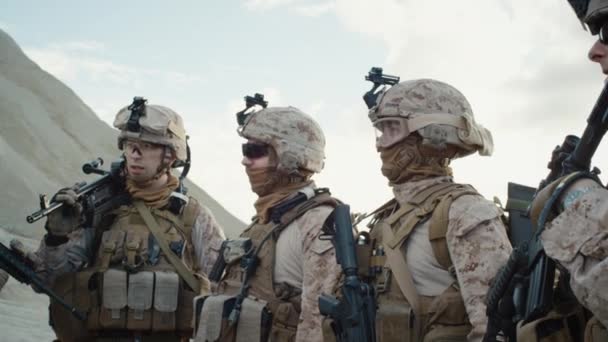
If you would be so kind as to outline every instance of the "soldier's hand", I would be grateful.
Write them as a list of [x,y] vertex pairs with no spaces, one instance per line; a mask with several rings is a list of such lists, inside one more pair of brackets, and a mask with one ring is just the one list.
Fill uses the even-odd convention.
[[61,209],[56,210],[48,215],[46,226],[47,231],[52,235],[56,237],[66,237],[71,232],[79,227],[81,223],[82,205],[78,202],[78,198],[76,191],[82,184],[77,184],[70,188],[64,188],[60,190],[53,196],[53,201],[64,203]]
[[[535,197],[530,207],[530,217],[534,228],[536,229],[539,217],[541,213],[547,202],[556,189],[563,179],[565,177],[561,177],[544,187]],[[553,211],[547,219],[547,223],[548,222],[559,213]]]

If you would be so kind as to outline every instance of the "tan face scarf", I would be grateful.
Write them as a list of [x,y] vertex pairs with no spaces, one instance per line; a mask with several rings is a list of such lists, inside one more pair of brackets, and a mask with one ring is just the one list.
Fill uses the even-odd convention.
[[251,169],[245,169],[249,178],[252,189],[259,197],[254,204],[259,223],[267,223],[269,219],[269,210],[274,206],[291,195],[297,190],[305,187],[311,184],[310,176],[303,177],[299,176],[292,176],[286,175],[277,171],[275,166],[270,167],[250,170]]
[[449,165],[450,159],[445,156],[451,152],[447,150],[437,153],[427,148],[425,149],[420,147],[419,143],[420,137],[411,135],[402,141],[390,147],[378,149],[380,153],[382,164],[381,170],[383,175],[389,180],[390,184],[401,184],[410,181],[415,181],[437,176],[452,176],[452,171]]
[[176,190],[179,184],[178,178],[172,174],[168,172],[168,179],[166,184],[162,188],[152,190],[147,186],[143,186],[134,182],[132,179],[127,178],[126,183],[126,189],[132,197],[134,199],[142,200],[148,206],[154,208],[164,208],[168,203],[171,193]]

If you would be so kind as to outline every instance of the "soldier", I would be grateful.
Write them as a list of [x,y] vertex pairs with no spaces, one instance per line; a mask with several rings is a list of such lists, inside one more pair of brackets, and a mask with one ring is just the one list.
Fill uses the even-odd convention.
[[498,206],[483,198],[472,186],[453,182],[450,161],[477,152],[483,155],[491,155],[493,147],[490,131],[475,122],[470,104],[458,90],[448,84],[430,79],[418,79],[399,83],[379,95],[377,101],[368,102],[369,116],[377,133],[376,146],[382,161],[382,173],[388,180],[395,197],[375,211],[369,226],[372,248],[369,264],[378,266],[371,276],[378,295],[378,308],[376,316],[376,334],[379,341],[480,341],[486,329],[485,296],[492,277],[509,256],[511,248],[501,217],[502,213]]
[[88,315],[85,323],[75,320],[67,310],[51,302],[50,321],[59,341],[179,341],[191,336],[192,299],[210,286],[205,275],[212,267],[224,237],[223,231],[210,212],[193,198],[178,192],[180,180],[170,172],[173,167],[183,165],[187,158],[187,143],[182,118],[171,109],[157,105],[147,105],[143,102],[133,105],[123,108],[116,115],[114,126],[119,129],[118,146],[124,156],[124,167],[121,172],[124,183],[120,192],[120,205],[102,220],[98,227],[83,227],[80,213],[81,207],[73,188],[61,189],[53,199],[64,203],[63,210],[56,210],[49,215],[46,225],[47,234],[41,242],[37,255],[42,261],[37,271],[64,299]]
[[318,298],[322,292],[330,292],[335,286],[339,273],[334,250],[330,240],[320,239],[323,224],[336,205],[327,188],[317,188],[311,177],[323,169],[325,138],[320,127],[311,117],[294,107],[266,107],[266,102],[261,102],[265,109],[246,113],[247,109],[239,113],[239,135],[248,141],[242,145],[243,163],[253,192],[259,196],[254,205],[256,213],[249,226],[238,239],[226,242],[221,250],[227,268],[213,295],[205,299],[196,321],[200,324],[194,341],[308,341],[322,341],[321,318],[318,307]]
[[[556,216],[551,222],[547,223],[541,235],[541,239],[546,254],[570,273],[570,285],[576,297],[594,316],[587,324],[584,341],[608,341],[608,291],[608,228],[608,191],[592,177],[580,179],[574,182],[567,182],[571,175],[557,180],[543,189],[534,200],[531,209],[532,221],[537,222],[540,212],[559,185],[568,186],[553,208]],[[578,17],[589,29],[593,35],[599,34],[599,38],[593,45],[588,54],[589,59],[600,64],[603,73],[608,75],[608,0],[585,0],[577,1],[569,0]]]

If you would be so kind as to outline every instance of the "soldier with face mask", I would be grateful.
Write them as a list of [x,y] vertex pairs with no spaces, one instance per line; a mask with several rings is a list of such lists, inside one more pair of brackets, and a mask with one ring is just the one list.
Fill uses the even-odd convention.
[[[242,145],[243,164],[253,190],[259,197],[254,204],[256,213],[251,223],[238,239],[226,242],[222,250],[227,269],[213,295],[205,298],[197,318],[198,326],[195,341],[300,341],[322,341],[321,318],[317,304],[319,295],[334,289],[339,273],[331,241],[320,238],[323,224],[337,203],[326,188],[317,188],[311,177],[322,170],[324,163],[325,138],[321,128],[311,117],[294,107],[266,107],[266,102],[260,102],[264,108],[258,111],[238,112],[239,124],[238,135],[248,140]],[[256,94],[256,98],[263,99],[262,95]]]
[[223,231],[209,211],[193,198],[179,192],[180,180],[170,172],[173,167],[183,166],[187,159],[186,134],[182,119],[177,113],[167,107],[145,104],[145,100],[136,98],[133,105],[120,109],[113,124],[119,130],[118,145],[124,156],[124,166],[120,173],[122,182],[117,197],[117,207],[106,215],[96,227],[82,227],[81,207],[74,189],[66,188],[55,194],[55,201],[64,202],[63,210],[56,210],[49,215],[46,227],[47,232],[36,255],[40,260],[36,266],[38,273],[59,294],[87,316],[84,322],[74,319],[68,311],[51,301],[50,321],[59,341],[179,341],[191,336],[192,301],[195,296],[208,291],[209,285],[205,275],[212,267],[224,237]]
[[[596,179],[584,178],[573,182],[568,182],[570,175],[557,180],[545,187],[536,197],[531,207],[531,217],[533,222],[537,222],[541,212],[556,189],[567,186],[552,210],[555,218],[546,224],[541,235],[541,239],[546,255],[557,262],[570,276],[569,284],[578,301],[593,314],[594,318],[589,321],[585,333],[585,341],[608,341],[608,290],[608,228],[608,192]],[[569,0],[579,19],[598,39],[593,45],[588,53],[589,59],[600,64],[603,73],[608,76],[608,0]]]
[[368,101],[369,116],[377,132],[376,146],[382,161],[382,173],[388,180],[395,197],[375,211],[373,220],[369,223],[372,251],[368,256],[370,268],[369,279],[374,285],[378,296],[378,309],[376,315],[376,333],[378,341],[480,341],[485,331],[487,321],[484,300],[492,277],[509,256],[511,248],[501,217],[502,211],[491,202],[485,199],[471,186],[453,182],[450,161],[477,152],[483,155],[491,155],[493,147],[490,132],[475,122],[471,108],[465,97],[455,88],[445,83],[430,79],[417,79],[396,84],[386,91],[375,93],[377,100]]

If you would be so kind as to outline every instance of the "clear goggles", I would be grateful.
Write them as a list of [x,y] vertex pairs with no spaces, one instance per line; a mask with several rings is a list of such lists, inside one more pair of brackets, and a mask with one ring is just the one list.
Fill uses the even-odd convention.
[[377,120],[374,124],[375,131],[376,137],[376,146],[382,148],[386,148],[391,146],[399,142],[407,137],[410,133],[408,125],[406,118],[399,118],[396,117],[392,118],[385,118]]

